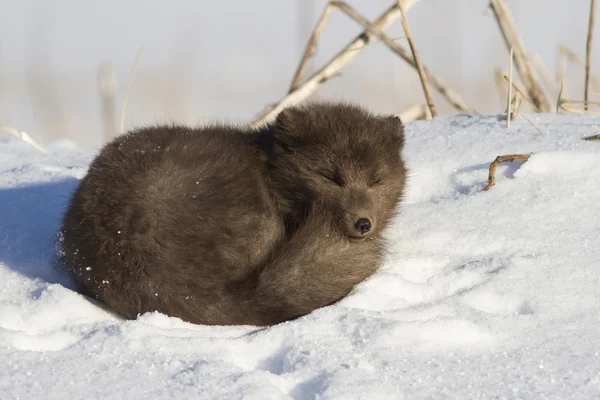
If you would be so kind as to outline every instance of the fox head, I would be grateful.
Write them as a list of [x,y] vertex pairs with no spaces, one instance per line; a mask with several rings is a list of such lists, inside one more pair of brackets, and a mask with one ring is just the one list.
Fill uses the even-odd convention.
[[401,155],[404,145],[404,131],[402,121],[396,116],[374,115],[359,106],[349,104],[313,103],[305,106],[287,108],[279,114],[272,128],[274,140],[270,163],[272,179],[275,189],[282,197],[288,212],[300,218],[316,202],[325,205],[339,230],[351,240],[360,240],[375,236],[386,226],[397,210],[398,203],[402,200],[407,172]]

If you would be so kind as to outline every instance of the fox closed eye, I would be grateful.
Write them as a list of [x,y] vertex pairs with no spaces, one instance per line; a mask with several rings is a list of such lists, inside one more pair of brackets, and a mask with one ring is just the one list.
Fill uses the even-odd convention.
[[378,177],[370,180],[368,184],[369,187],[376,186],[382,183],[382,178]]
[[333,173],[329,173],[326,172],[322,173],[322,176],[329,181],[341,187],[345,185],[345,181],[339,172]]

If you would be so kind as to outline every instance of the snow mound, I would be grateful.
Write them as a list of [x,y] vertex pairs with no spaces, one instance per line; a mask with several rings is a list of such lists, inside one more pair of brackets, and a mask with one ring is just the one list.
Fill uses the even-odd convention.
[[[16,141],[0,141],[0,359],[4,360],[0,378],[1,398],[125,398],[129,399],[196,398],[296,399],[411,398],[595,398],[600,396],[600,246],[600,142],[580,140],[599,131],[600,119],[582,115],[532,115],[533,122],[545,132],[543,136],[520,118],[509,129],[495,116],[456,116],[408,124],[405,154],[411,177],[403,209],[388,233],[390,253],[382,269],[341,302],[294,321],[267,328],[195,326],[154,312],[126,322],[73,290],[73,284],[54,263],[56,232],[69,197],[95,154],[58,142],[46,155]],[[484,193],[489,164],[498,154],[533,153],[528,162],[501,164],[497,170],[496,186]]]

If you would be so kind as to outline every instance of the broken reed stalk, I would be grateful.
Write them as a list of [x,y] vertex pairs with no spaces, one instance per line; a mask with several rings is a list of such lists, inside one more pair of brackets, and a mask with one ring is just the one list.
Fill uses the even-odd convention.
[[401,13],[402,21],[403,28],[407,38],[420,79],[423,89],[424,93],[430,112],[433,118],[437,117],[437,112],[435,106],[433,102],[424,70],[423,65],[417,51],[409,24],[401,0],[397,0],[397,4],[399,9]]
[[428,115],[427,112],[427,108],[425,105],[415,104],[409,107],[400,113],[399,116],[402,121],[406,123],[407,122],[426,119]]
[[[558,45],[557,56],[557,79],[560,84],[559,96],[559,100],[562,93],[565,92],[566,94],[566,87],[565,83],[566,79],[566,58],[561,46],[562,45]],[[558,106],[557,109],[558,111]]]
[[47,151],[34,140],[30,135],[25,132],[12,127],[0,125],[0,131],[2,131],[12,135],[22,140],[26,143],[30,145],[38,150],[43,153],[47,153]]
[[[511,120],[515,119],[520,107],[522,103],[523,97],[520,92],[517,91],[512,98],[511,103],[510,101],[511,107]],[[502,120],[506,120],[507,118],[509,106],[508,108],[508,104],[501,118]],[[504,101],[506,97],[505,95],[502,100]]]
[[[514,121],[517,115],[521,115],[529,124],[541,134],[543,135],[543,132],[528,118],[524,114],[520,113],[519,109],[523,99],[527,99],[530,103],[531,101],[527,96],[524,89],[519,86],[518,82],[514,81],[510,85],[510,78],[503,74],[503,78],[509,82],[509,87],[515,88],[515,95],[513,99],[514,104],[512,113],[510,115]],[[507,120],[509,114],[510,104],[507,107]]]
[[[251,128],[257,128],[269,122],[285,108],[292,105],[299,103],[308,97],[323,83],[339,72],[342,68],[357,56],[366,46],[372,39],[374,35],[366,29],[353,40],[324,66],[292,91],[261,116],[251,123]],[[373,25],[380,29],[387,29],[401,15],[395,3],[387,9],[374,23]],[[420,0],[402,0],[406,10],[416,4]]]
[[519,113],[520,107],[522,103],[523,97],[520,92],[516,92],[514,97],[513,99],[513,103],[511,117],[512,120],[516,119],[516,117]]
[[[374,41],[368,45],[371,47],[373,47],[379,45],[384,45],[386,44],[380,41]],[[390,38],[394,41],[405,40],[406,38],[406,36],[398,36],[396,37],[395,37]],[[356,50],[351,50],[354,51]]]
[[[530,99],[526,92],[527,92],[526,89],[521,86],[518,81],[513,81],[511,86],[522,95],[524,99],[531,103],[536,109],[537,112],[542,112],[535,105],[532,100],[533,99]],[[509,81],[510,81],[508,76],[504,75],[503,76],[504,80]]]
[[561,107],[562,99],[562,95],[564,87],[564,82],[562,81],[560,81],[560,87],[559,91],[558,96],[556,107],[556,113],[559,113]]
[[600,134],[591,136],[587,137],[584,137],[583,140],[589,141],[600,140]]
[[119,128],[119,134],[124,134],[124,125],[125,115],[127,104],[129,92],[133,78],[143,47],[143,45],[141,45],[136,57],[129,76],[128,83],[126,89],[123,103],[121,112]]
[[558,108],[565,111],[569,112],[582,113],[591,115],[600,116],[600,112],[596,112],[575,107],[573,104],[579,104],[600,106],[600,102],[589,101],[587,102],[583,101],[566,99],[560,98],[558,104]]
[[506,86],[504,84],[503,73],[501,69],[498,68],[494,70],[494,78],[496,85],[497,91],[499,95],[500,100],[500,104],[504,102],[507,94]]
[[523,114],[519,112],[518,115],[519,115],[525,119],[528,123],[542,135],[544,134],[530,119]]
[[103,64],[99,66],[97,73],[98,85],[101,98],[101,107],[103,126],[104,138],[108,140],[115,136],[118,131],[116,112],[116,98],[117,86],[115,68],[110,64]]
[[[338,8],[349,16],[371,33],[377,37],[393,51],[413,67],[417,68],[415,61],[408,51],[396,43],[388,36],[375,26],[363,17],[351,7],[345,3],[335,1],[331,3],[338,6]],[[450,89],[447,85],[429,71],[427,67],[423,65],[423,69],[428,80],[454,107],[460,111],[470,114],[477,114],[476,110],[468,106],[458,94]]]
[[590,12],[588,28],[588,34],[586,44],[586,53],[585,76],[585,81],[584,98],[585,104],[584,106],[586,111],[588,110],[589,90],[590,70],[591,56],[592,40],[594,28],[595,14],[595,0],[591,0],[590,7]]
[[318,41],[319,41],[324,29],[330,18],[334,8],[329,2],[325,8],[306,46],[305,51],[292,80],[288,93],[290,93],[297,89],[300,84],[307,67],[309,59],[313,57],[316,52]]
[[495,176],[497,165],[504,162],[525,162],[529,159],[531,154],[512,154],[499,156],[490,164],[488,179],[488,185],[482,191],[488,191],[491,187],[495,185]]
[[517,29],[513,18],[504,0],[490,0],[490,5],[493,11],[505,41],[508,48],[514,48],[516,66],[524,82],[530,97],[538,109],[546,112],[550,111],[550,106],[529,62],[525,48]]
[[511,114],[512,89],[513,87],[512,81],[513,73],[513,58],[514,54],[512,46],[510,49],[509,56],[509,75],[508,80],[509,88],[508,86],[507,105],[507,128],[510,128]]

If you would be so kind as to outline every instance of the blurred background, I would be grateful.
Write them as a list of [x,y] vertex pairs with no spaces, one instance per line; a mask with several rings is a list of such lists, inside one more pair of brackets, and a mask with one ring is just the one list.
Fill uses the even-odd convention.
[[[309,0],[201,1],[184,0],[158,1],[0,0],[0,124],[22,129],[44,144],[58,139],[68,139],[83,147],[97,147],[107,140],[111,128],[103,125],[101,86],[116,89],[115,104],[104,104],[114,111],[118,120],[129,74],[140,45],[144,45],[129,94],[125,128],[159,122],[181,122],[194,125],[218,119],[240,122],[249,122],[268,104],[280,100],[286,93],[307,41],[327,1]],[[501,113],[505,107],[494,79],[494,69],[508,70],[508,52],[487,0],[421,0],[407,13],[415,41],[424,63],[481,113]],[[356,100],[375,111],[399,113],[412,104],[425,103],[417,73],[383,44],[374,42],[335,77],[319,88],[313,98]],[[507,0],[528,52],[539,55],[555,78],[557,71],[557,46],[562,43],[584,60],[590,1],[586,0]],[[335,10],[307,73],[315,72],[362,30],[356,23]],[[348,3],[372,21],[393,4],[392,0],[349,0]],[[567,63],[568,98],[583,99],[583,69],[575,63]],[[407,48],[400,20],[385,32]],[[441,114],[451,114],[455,111],[435,92],[434,99]],[[596,34],[596,45],[592,53],[592,71],[600,62],[600,43]]]

